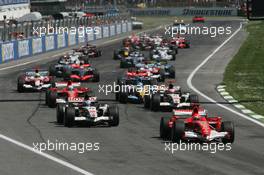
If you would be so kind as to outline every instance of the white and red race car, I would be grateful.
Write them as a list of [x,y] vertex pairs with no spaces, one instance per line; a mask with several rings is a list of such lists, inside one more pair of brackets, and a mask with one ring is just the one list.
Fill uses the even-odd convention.
[[54,82],[54,77],[50,76],[48,71],[42,70],[41,71],[37,69],[35,70],[31,70],[27,71],[18,77],[17,84],[17,90],[18,92],[33,91],[38,91],[45,90],[51,87]]

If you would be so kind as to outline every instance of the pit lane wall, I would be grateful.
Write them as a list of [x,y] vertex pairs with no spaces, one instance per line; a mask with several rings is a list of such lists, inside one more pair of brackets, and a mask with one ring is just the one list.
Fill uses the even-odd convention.
[[204,7],[206,8],[198,7],[194,7],[188,8],[190,7],[185,8],[183,7],[180,7],[176,8],[144,8],[146,9],[132,8],[131,7],[130,12],[132,16],[151,16],[155,15],[164,16],[198,16],[236,16],[238,15],[238,11],[236,8],[220,7]]
[[1,53],[0,58],[0,64],[6,62],[20,59],[40,54],[73,46],[84,43],[112,37],[125,33],[132,31],[132,26],[131,22],[122,22],[124,23],[119,23],[99,26],[95,26],[96,30],[91,31],[93,32],[71,33],[55,34],[39,36],[21,40],[17,40],[1,43],[0,44],[0,49]]

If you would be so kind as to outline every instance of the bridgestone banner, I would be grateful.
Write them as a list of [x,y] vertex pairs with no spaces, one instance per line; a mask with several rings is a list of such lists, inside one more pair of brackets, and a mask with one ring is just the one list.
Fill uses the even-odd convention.
[[168,15],[175,16],[193,16],[197,15],[208,16],[237,16],[237,9],[235,8],[212,8],[214,7],[208,8],[186,8],[183,7],[179,8],[162,8],[156,9],[158,8],[137,9],[130,9],[131,14],[135,16],[150,16],[154,15],[165,16],[170,16]]

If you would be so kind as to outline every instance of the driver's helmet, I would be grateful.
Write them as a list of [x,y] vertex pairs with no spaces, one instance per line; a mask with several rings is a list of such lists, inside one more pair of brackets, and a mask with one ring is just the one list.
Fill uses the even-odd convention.
[[[84,65],[84,60],[81,60],[80,62],[80,66]],[[76,60],[76,62],[77,62],[77,61]]]
[[199,111],[198,107],[194,107],[192,115],[192,117],[194,120],[198,120],[202,117],[199,115]]
[[129,56],[129,52],[128,49],[125,49],[124,52],[124,56],[127,57]]
[[38,73],[35,73],[35,78],[39,78],[40,77],[40,73],[36,72]]
[[173,93],[177,91],[176,90],[173,85],[174,84],[169,84],[168,91],[169,93]]
[[69,85],[71,86],[68,86],[68,91],[73,91],[74,90],[74,86],[73,85]]
[[92,102],[90,100],[86,100],[83,102],[85,106],[91,106]]

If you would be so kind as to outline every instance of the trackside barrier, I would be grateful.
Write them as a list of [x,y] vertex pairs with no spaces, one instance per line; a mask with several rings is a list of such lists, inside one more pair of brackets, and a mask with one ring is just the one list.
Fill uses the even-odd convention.
[[89,32],[81,31],[77,31],[76,34],[74,33],[53,34],[44,36],[38,36],[26,39],[20,40],[16,40],[3,43],[0,43],[0,52],[1,50],[0,59],[0,64],[6,62],[36,55],[48,52],[65,48],[83,43],[99,40],[103,38],[108,38],[132,31],[132,26],[131,22],[122,22],[124,23],[119,23],[107,25],[93,27]]
[[237,8],[233,7],[179,7],[171,8],[167,7],[169,8],[158,8],[160,9],[154,8],[147,8],[143,9],[133,8],[130,9],[130,13],[134,16],[151,16],[155,15],[160,16],[194,16],[198,15],[205,16],[237,16],[238,12]]

